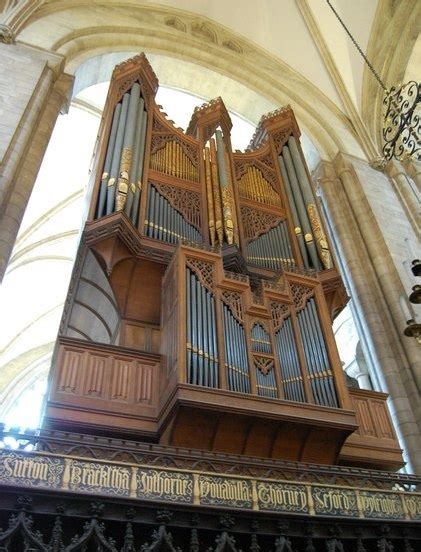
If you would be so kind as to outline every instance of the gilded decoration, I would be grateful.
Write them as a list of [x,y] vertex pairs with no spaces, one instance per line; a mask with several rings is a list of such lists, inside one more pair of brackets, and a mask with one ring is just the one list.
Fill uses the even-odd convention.
[[137,497],[142,499],[151,500],[159,500],[177,503],[193,504],[193,475],[189,474],[152,469],[146,469],[137,471]]
[[154,181],[154,186],[162,196],[166,198],[173,207],[192,225],[200,232],[201,230],[201,198],[200,194],[186,189],[155,182]]
[[328,244],[327,239],[325,234],[315,205],[313,204],[307,205],[307,209],[311,226],[314,236],[319,255],[322,261],[324,269],[328,269],[333,268],[333,263]]

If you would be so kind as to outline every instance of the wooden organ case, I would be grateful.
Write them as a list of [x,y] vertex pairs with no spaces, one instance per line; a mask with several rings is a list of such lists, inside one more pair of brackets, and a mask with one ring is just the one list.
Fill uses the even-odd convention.
[[331,327],[332,318],[346,303],[346,295],[331,255],[328,240],[319,217],[299,139],[300,134],[292,109],[287,107],[263,117],[247,152],[232,152],[230,139],[231,121],[220,97],[195,110],[186,133],[174,126],[154,100],[159,83],[143,53],[117,67],[113,73],[92,170],[91,207],[79,249],[54,356],[44,426],[224,453],[288,460],[394,469],[402,465],[402,457],[386,406],[384,394],[347,388]]

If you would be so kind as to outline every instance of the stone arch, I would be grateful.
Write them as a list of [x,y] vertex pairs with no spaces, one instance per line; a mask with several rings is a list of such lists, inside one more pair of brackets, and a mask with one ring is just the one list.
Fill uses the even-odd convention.
[[[316,86],[280,59],[273,56],[255,44],[215,22],[187,11],[129,1],[96,2],[94,11],[91,3],[84,0],[67,0],[59,2],[40,2],[24,21],[10,21],[16,25],[16,38],[65,56],[65,70],[73,74],[79,65],[90,57],[112,51],[142,51],[164,54],[176,59],[195,63],[198,68],[209,68],[218,73],[228,76],[267,99],[277,106],[291,102],[301,124],[312,141],[317,144],[323,159],[332,159],[338,150],[360,157],[364,155],[350,121],[331,100],[326,97]],[[167,21],[177,17],[178,25],[169,26]],[[207,37],[197,33],[197,29],[205,29]],[[225,44],[235,44],[236,48],[229,48]]]

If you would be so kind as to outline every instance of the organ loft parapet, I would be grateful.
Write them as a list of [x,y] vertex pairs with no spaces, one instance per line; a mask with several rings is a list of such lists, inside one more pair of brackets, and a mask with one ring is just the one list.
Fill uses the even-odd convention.
[[[155,100],[158,81],[143,53],[115,68],[102,120],[92,176],[92,201],[88,220],[81,241],[55,353],[45,420],[45,426],[115,436],[132,437],[162,444],[253,456],[334,464],[345,461],[357,465],[392,468],[402,465],[401,452],[392,429],[375,436],[370,433],[368,420],[389,420],[384,398],[356,396],[346,386],[331,327],[331,319],[347,302],[318,209],[299,139],[300,131],[290,106],[263,117],[247,152],[232,152],[230,135],[232,123],[221,97],[196,108],[186,133],[175,127]],[[365,454],[368,441],[372,455]]]

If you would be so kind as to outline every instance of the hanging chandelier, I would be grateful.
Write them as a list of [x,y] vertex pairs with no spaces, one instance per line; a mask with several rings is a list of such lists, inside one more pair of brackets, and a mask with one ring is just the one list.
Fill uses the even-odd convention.
[[325,0],[351,40],[367,66],[384,92],[383,102],[382,129],[382,152],[385,164],[393,158],[403,161],[409,158],[420,161],[421,155],[421,82],[411,81],[388,89],[358,44],[329,0]]

